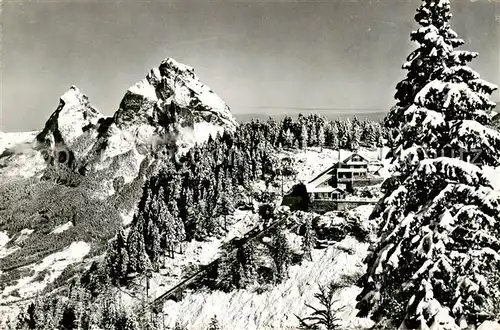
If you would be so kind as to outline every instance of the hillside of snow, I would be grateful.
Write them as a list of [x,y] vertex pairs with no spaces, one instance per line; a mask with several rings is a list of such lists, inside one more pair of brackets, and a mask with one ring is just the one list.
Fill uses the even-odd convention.
[[[318,289],[318,284],[324,285],[332,281],[339,281],[347,277],[357,278],[364,270],[363,259],[367,254],[368,243],[360,243],[351,236],[342,241],[323,250],[313,250],[313,261],[305,261],[300,265],[292,266],[289,271],[289,278],[281,284],[260,292],[245,290],[238,290],[228,293],[219,291],[207,292],[193,292],[187,293],[181,302],[167,301],[164,306],[163,311],[165,315],[165,326],[173,327],[177,322],[189,329],[205,329],[214,315],[218,318],[222,330],[243,329],[251,330],[262,329],[298,329],[298,322],[295,315],[303,317],[310,313],[305,303],[317,306],[314,296]],[[355,299],[361,290],[353,285],[340,290],[336,296],[346,308],[340,316],[343,321],[343,329],[368,329],[373,323],[369,320],[356,318]]]
[[[304,303],[314,304],[314,294],[317,290],[317,285],[347,277],[356,278],[363,270],[362,260],[366,254],[367,244],[358,242],[353,238],[348,238],[342,242],[329,246],[326,250],[313,250],[313,262],[306,262],[291,267],[289,279],[274,288],[269,288],[260,292],[242,290],[229,293],[200,291],[187,293],[180,303],[169,301],[165,304],[166,326],[179,322],[187,325],[189,329],[200,329],[216,314],[225,329],[237,328],[254,329],[292,328],[298,324],[294,314],[305,316],[308,311]],[[74,157],[93,154],[100,139],[106,139],[109,143],[99,157],[100,161],[93,169],[98,171],[110,167],[117,169],[115,175],[126,169],[133,175],[123,182],[130,182],[137,168],[136,160],[145,159],[144,150],[138,147],[137,141],[147,139],[148,134],[154,134],[138,115],[151,103],[145,102],[132,113],[117,112],[115,121],[92,148],[84,147],[80,140],[84,137],[92,140],[92,135],[86,131],[79,137],[69,136],[54,144],[55,150],[79,150]],[[235,220],[224,237],[214,237],[202,242],[196,241],[182,244],[183,253],[176,253],[174,259],[167,258],[159,272],[153,274],[149,286],[149,298],[157,297],[203,266],[219,257],[222,245],[237,237],[242,237],[252,229],[259,225],[259,217],[251,211],[235,210]],[[85,265],[95,258],[91,251],[94,242],[77,240],[58,251],[47,255],[32,264],[20,268],[19,278],[1,288],[0,302],[6,304],[0,311],[9,314],[17,308],[15,301],[31,298],[56,280],[65,270],[83,269],[79,266],[83,259]],[[281,150],[277,153],[278,159],[293,158],[297,175],[283,178],[284,193],[299,181],[307,182],[337,162],[350,156],[352,152],[345,150],[338,151],[316,148],[305,150]],[[38,228],[28,226],[17,232],[2,231],[0,238],[0,258],[7,257],[23,248],[22,242],[39,233]],[[338,291],[339,298],[347,307],[343,317],[347,327],[366,328],[370,321],[356,319],[353,308],[359,288],[351,286]],[[48,238],[64,237],[78,231],[78,222],[62,220],[44,229]],[[133,305],[140,303],[142,279],[138,277],[133,287],[123,289],[122,301]],[[43,136],[48,137],[49,147],[53,138],[64,136],[63,125],[51,125],[51,118]],[[130,90],[135,93],[143,93],[145,98],[154,98],[149,87],[143,82]],[[134,209],[120,211],[117,220],[126,226],[131,222]],[[378,160],[381,151],[362,148],[358,152],[370,160]],[[7,147],[38,138],[35,132],[13,139]],[[366,207],[360,207],[358,212],[361,218],[367,219],[370,212]],[[275,178],[272,185],[280,198],[280,178]],[[86,106],[72,104],[75,110],[95,113]],[[145,135],[134,135],[129,133],[139,127],[146,128]],[[266,185],[262,182],[255,182],[257,190],[264,191]],[[201,121],[193,124],[222,127],[213,123]],[[203,132],[196,132],[199,139],[204,140]],[[228,310],[225,314],[213,313],[217,310]],[[129,147],[133,148],[124,154],[119,153]],[[186,129],[182,136],[187,136],[190,131]],[[72,101],[86,98],[80,95]],[[76,120],[89,116],[71,117]],[[271,305],[265,303],[274,301],[278,303]]]
[[11,300],[17,300],[13,296],[13,292],[20,296],[34,296],[38,292],[39,292],[49,283],[53,282],[63,271],[67,266],[81,261],[90,251],[90,246],[85,242],[74,242],[67,248],[60,252],[54,253],[45,258],[39,263],[28,267],[32,274],[32,275],[23,278],[18,281],[17,284],[9,286],[3,289],[2,296],[7,298],[2,299],[2,302],[8,302]]
[[[304,303],[315,304],[314,296],[320,284],[348,279],[355,280],[365,271],[362,261],[367,253],[368,243],[361,243],[351,236],[342,241],[331,245],[324,249],[313,250],[313,262],[305,261],[299,265],[295,265],[290,268],[288,279],[275,287],[267,286],[245,290],[238,290],[227,293],[219,291],[208,291],[202,288],[198,291],[187,291],[180,302],[169,300],[164,304],[165,326],[173,328],[175,324],[180,324],[189,329],[205,329],[213,316],[217,316],[222,329],[295,329],[298,324],[295,315],[306,316],[309,311]],[[149,286],[148,297],[153,300],[186,278],[185,271],[192,273],[197,270],[199,265],[206,265],[218,257],[222,242],[228,242],[234,237],[241,237],[260,222],[257,216],[249,211],[236,211],[236,223],[232,225],[227,236],[222,239],[211,239],[206,242],[192,242],[185,245],[183,254],[176,254],[174,259],[167,259],[164,269],[157,273],[153,273]],[[297,182],[310,180],[338,161],[339,152],[328,149],[310,148],[302,151],[282,151],[277,154],[281,158],[291,157],[295,160],[298,174],[295,178],[287,178],[284,183],[284,187],[290,187]],[[356,318],[355,299],[361,290],[355,286],[351,285],[340,290],[337,297],[346,308],[342,315],[346,329],[367,329],[373,323],[369,320]],[[134,292],[144,292],[144,281],[140,280],[135,283],[143,289],[128,291],[122,295],[121,299],[131,305],[141,303],[141,294],[134,297]],[[374,205],[364,205],[348,212],[366,223]],[[381,151],[363,149],[358,152],[371,160],[376,160]],[[341,159],[347,158],[352,152],[345,150],[340,150]],[[331,223],[344,224],[345,219],[336,217]],[[265,190],[264,183],[260,182],[255,185],[257,189]]]

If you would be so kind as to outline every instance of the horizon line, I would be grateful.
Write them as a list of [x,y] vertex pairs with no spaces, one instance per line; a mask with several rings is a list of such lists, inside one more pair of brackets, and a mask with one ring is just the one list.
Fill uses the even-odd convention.
[[[306,107],[284,106],[230,106],[231,109],[256,109],[254,110],[263,109],[286,110],[312,111],[354,111],[375,112],[382,112],[389,111],[391,107],[385,108],[354,108],[332,107]],[[253,113],[252,111],[247,113]]]

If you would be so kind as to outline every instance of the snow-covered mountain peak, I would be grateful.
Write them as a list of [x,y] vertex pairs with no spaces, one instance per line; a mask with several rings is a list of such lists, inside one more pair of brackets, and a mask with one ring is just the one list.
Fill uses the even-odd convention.
[[169,57],[162,61],[160,68],[167,69],[165,70],[170,70],[177,73],[186,73],[190,74],[193,79],[197,79],[195,74],[194,73],[194,68],[176,61],[175,59]]
[[229,111],[229,108],[225,102],[219,97],[207,86],[201,83],[199,79],[195,73],[193,68],[189,66],[180,63],[171,58],[167,58],[159,65],[159,72],[162,78],[173,91],[174,93],[174,99],[180,106],[190,106],[202,104],[206,109],[210,109],[214,111],[220,111],[222,115]]
[[[44,128],[38,132],[30,132],[19,134],[7,133],[0,137],[0,151],[5,156],[0,158],[0,176],[30,176],[39,174],[46,166],[45,161],[64,163],[72,166],[74,158],[79,159],[88,152],[95,140],[97,126],[103,115],[91,105],[86,95],[81,92],[76,86],[71,86],[65,93],[60,96],[58,106],[46,122]],[[35,152],[40,150],[42,153]]]
[[207,86],[200,82],[192,67],[178,62],[171,58],[167,58],[156,68],[150,70],[146,77],[128,89],[121,102],[119,110],[115,113],[115,120],[118,126],[126,126],[132,123],[142,123],[163,121],[161,125],[171,124],[175,121],[183,126],[192,126],[196,123],[207,122],[230,129],[235,128],[237,124],[227,104]]
[[61,117],[70,115],[71,116],[81,117],[84,124],[88,124],[89,121],[94,121],[99,118],[104,116],[92,106],[87,96],[81,92],[79,88],[72,84],[67,92],[60,96],[60,104],[63,103],[63,107],[59,114],[60,119]]
[[60,101],[58,106],[46,123],[44,128],[37,137],[38,142],[47,144],[52,147],[56,144],[62,144],[69,146],[88,129],[96,125],[98,120],[104,116],[90,104],[87,96],[80,91],[77,87],[73,85],[60,97]]
[[77,86],[73,85],[71,85],[68,91],[63,94],[60,98],[62,100],[67,104],[75,103],[78,104],[83,104],[88,103],[88,98],[82,93],[81,92]]

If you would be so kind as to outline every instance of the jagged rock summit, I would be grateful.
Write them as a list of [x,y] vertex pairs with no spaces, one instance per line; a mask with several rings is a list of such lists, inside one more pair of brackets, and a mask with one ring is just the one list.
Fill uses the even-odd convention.
[[[81,173],[96,172],[106,170],[109,179],[122,175],[126,182],[133,179],[137,174],[142,161],[161,147],[176,152],[180,151],[205,140],[210,136],[225,130],[234,130],[237,124],[227,104],[207,86],[200,82],[192,67],[180,63],[171,58],[166,58],[158,67],[151,70],[144,79],[129,88],[122,99],[118,109],[112,117],[106,117],[92,106],[87,96],[74,86],[61,96],[58,107],[47,121],[43,130],[37,135],[33,144],[36,150],[41,151],[46,161],[52,164],[64,164],[71,169]],[[6,174],[8,166],[4,165],[0,170],[0,174]]]
[[62,162],[69,161],[66,156],[70,155],[78,158],[82,157],[88,152],[97,136],[95,130],[93,130],[104,116],[90,104],[87,96],[80,92],[80,91],[74,84],[69,90],[60,97],[59,105],[47,121],[43,130],[37,135],[35,148],[43,151],[44,157],[48,158],[49,154],[53,155],[59,152],[64,152],[64,158],[56,160]]
[[228,105],[207,86],[201,83],[195,73],[193,68],[178,62],[171,58],[167,58],[156,68],[152,69],[146,77],[128,90],[121,102],[119,110],[114,114],[115,122],[120,126],[129,124],[131,120],[151,117],[159,119],[167,115],[169,110],[172,112],[176,110],[181,114],[179,124],[189,126],[193,123],[208,122],[222,126],[235,127],[237,123],[231,114]]
[[71,86],[69,90],[60,97],[59,106],[46,123],[45,127],[42,132],[38,135],[38,140],[46,142],[52,145],[58,143],[71,145],[80,135],[82,135],[87,127],[96,125],[99,119],[105,117],[98,111],[92,107],[86,95],[82,94],[76,86]]

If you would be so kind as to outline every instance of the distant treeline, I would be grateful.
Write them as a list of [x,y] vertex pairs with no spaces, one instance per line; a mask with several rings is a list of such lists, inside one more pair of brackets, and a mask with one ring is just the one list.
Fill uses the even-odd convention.
[[306,116],[299,114],[298,118],[294,120],[289,116],[285,116],[282,120],[278,121],[271,118],[266,121],[254,120],[242,125],[257,129],[263,133],[262,137],[275,147],[295,148],[316,147],[325,147],[335,149],[355,149],[360,146],[373,147],[379,146],[384,136],[383,126],[380,123],[368,120],[359,120],[356,116],[351,119],[341,119],[329,120],[325,117],[314,114]]

